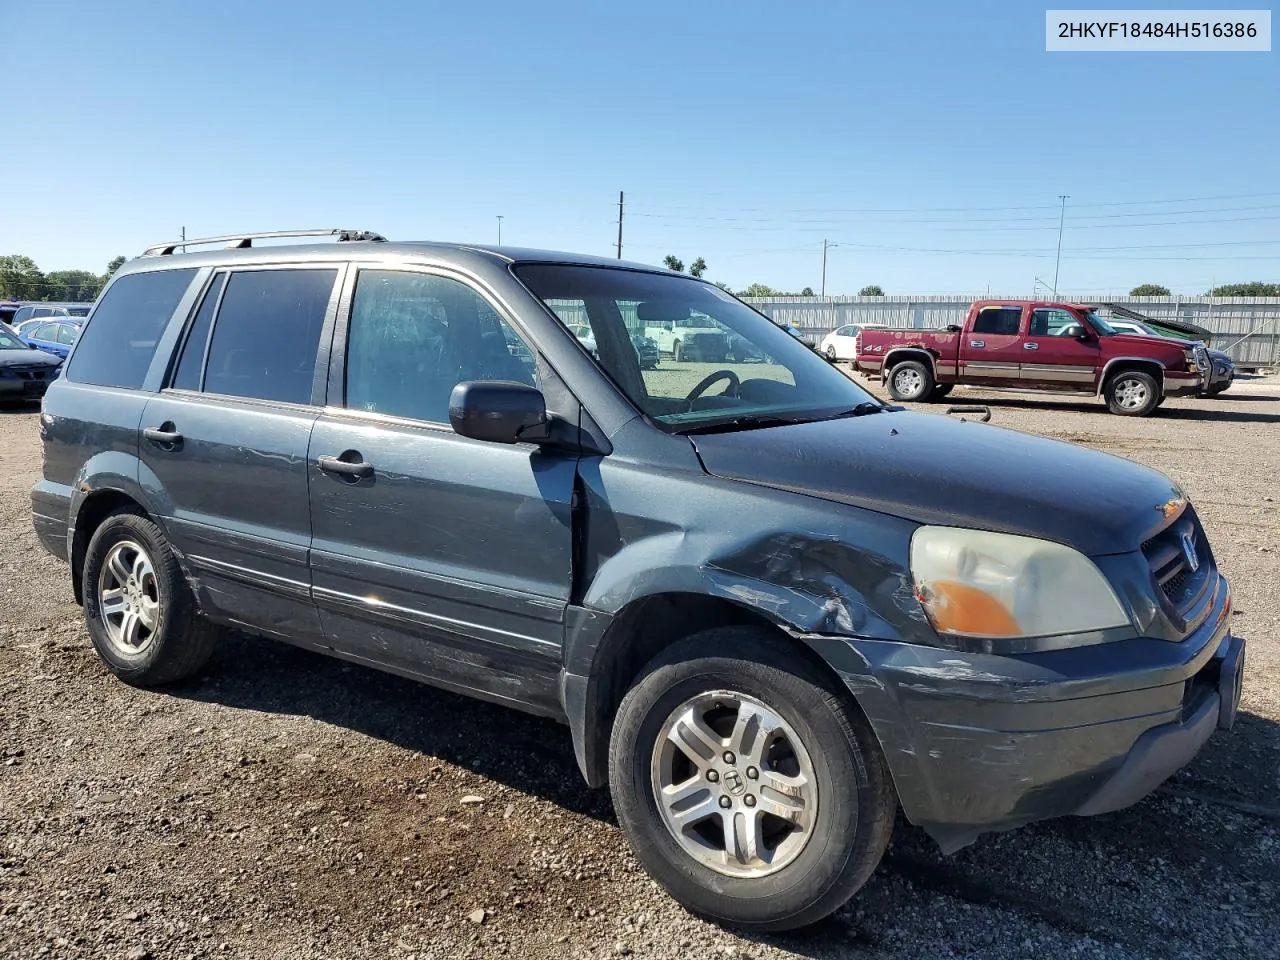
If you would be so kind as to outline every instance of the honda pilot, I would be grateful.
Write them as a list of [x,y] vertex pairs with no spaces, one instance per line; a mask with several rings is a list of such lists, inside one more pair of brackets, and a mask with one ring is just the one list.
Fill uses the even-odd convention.
[[[641,863],[681,904],[714,919],[762,931],[802,926],[833,912],[865,883],[883,854],[899,808],[949,853],[980,836],[1045,818],[1107,812],[1133,804],[1193,758],[1215,729],[1231,727],[1240,697],[1244,641],[1230,632],[1231,595],[1195,509],[1175,482],[1143,466],[1076,446],[886,405],[760,313],[708,282],[635,263],[522,249],[385,241],[375,234],[336,230],[338,242],[253,246],[255,236],[228,237],[200,253],[162,243],[115,272],[42,404],[43,477],[32,492],[33,521],[44,547],[65,561],[94,646],[107,668],[130,685],[174,684],[200,672],[230,627],[565,722],[585,782],[610,789],[620,823]],[[657,320],[747,344],[751,362],[701,355],[650,365],[634,345]]]

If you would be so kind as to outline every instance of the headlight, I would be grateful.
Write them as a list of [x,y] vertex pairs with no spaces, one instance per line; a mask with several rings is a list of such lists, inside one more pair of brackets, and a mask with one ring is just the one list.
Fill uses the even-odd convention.
[[959,528],[924,526],[917,530],[911,542],[910,563],[917,596],[936,630],[943,635],[982,638],[1002,637],[1025,638],[1095,631],[1130,625],[1129,621],[1108,581],[1088,558],[1067,546],[1038,539]]

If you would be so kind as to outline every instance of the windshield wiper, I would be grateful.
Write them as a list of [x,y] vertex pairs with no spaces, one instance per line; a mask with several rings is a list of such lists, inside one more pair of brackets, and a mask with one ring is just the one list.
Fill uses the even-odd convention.
[[693,425],[673,431],[676,435],[700,435],[756,429],[813,422],[813,417],[785,417],[774,415],[745,415],[727,420],[722,420],[704,424]]

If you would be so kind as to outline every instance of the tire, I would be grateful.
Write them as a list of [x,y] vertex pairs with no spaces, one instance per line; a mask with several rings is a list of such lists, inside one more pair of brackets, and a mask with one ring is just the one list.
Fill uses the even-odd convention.
[[684,359],[684,353],[682,341],[676,341],[673,347],[673,360],[677,362],[682,362]]
[[1158,407],[1162,397],[1159,385],[1152,375],[1140,370],[1122,370],[1113,375],[1108,381],[1104,389],[1104,395],[1110,412],[1117,415],[1128,416],[1148,416]]
[[[106,666],[120,679],[135,686],[158,686],[183,680],[199,672],[207,663],[217,643],[218,629],[200,616],[188,584],[160,528],[146,517],[128,511],[109,515],[96,530],[88,546],[82,577],[85,620],[93,645]],[[113,612],[107,593],[112,592],[123,583],[123,612]],[[129,632],[130,610],[135,611],[135,630]]]
[[931,369],[923,362],[908,360],[894,365],[889,372],[888,381],[889,392],[894,399],[905,402],[921,402],[930,396],[935,386],[935,380]]
[[[849,695],[808,662],[755,627],[723,627],[702,632],[672,645],[646,666],[618,709],[610,744],[610,784],[616,812],[636,855],[653,878],[687,909],[714,920],[757,931],[787,930],[813,923],[841,907],[866,881],[880,861],[892,831],[897,802],[877,740]],[[721,730],[730,733],[714,749],[740,747],[733,734],[734,712],[728,705],[766,711],[781,723],[774,736],[737,755],[711,753],[701,769],[718,771],[715,780],[691,764],[688,750],[677,749],[666,734],[685,709],[710,710]],[[770,861],[733,859],[725,851],[722,804],[727,801],[735,821],[763,824]],[[791,831],[766,808],[784,809],[757,786],[780,773],[799,772],[811,788],[793,808],[803,828]],[[705,809],[703,816],[686,824],[681,840],[658,802],[658,791],[669,782],[698,790],[681,810]],[[790,755],[778,746],[794,738],[800,747]],[[793,776],[791,790],[805,790]]]
[[838,356],[834,346],[828,346],[825,351],[827,359],[833,364],[838,362]]
[[935,385],[928,398],[929,402],[935,402],[947,397],[952,391],[954,384],[940,384]]

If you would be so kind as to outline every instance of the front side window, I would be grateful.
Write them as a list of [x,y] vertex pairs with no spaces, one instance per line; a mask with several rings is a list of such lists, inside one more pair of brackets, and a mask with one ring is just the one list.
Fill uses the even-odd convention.
[[336,269],[265,269],[232,273],[227,282],[209,344],[203,390],[208,393],[300,404],[310,403],[321,329],[337,275]]
[[1067,310],[1056,308],[1041,308],[1033,311],[1030,328],[1030,336],[1058,337],[1067,335],[1068,328],[1081,326],[1081,321],[1076,315]]
[[975,319],[972,332],[999,335],[1007,335],[1016,336],[1019,331],[1021,308],[1017,307],[988,307],[981,310]]
[[43,341],[54,341],[56,334],[56,324],[45,323],[35,325],[28,334],[28,338]]
[[10,333],[8,329],[0,325],[0,350],[29,350],[28,344],[14,334]]
[[136,389],[141,387],[155,352],[158,341],[174,311],[189,287],[196,272],[194,268],[134,273],[119,277],[108,287],[93,316],[82,331],[67,372],[68,380],[98,385]]
[[[516,266],[517,277],[567,326],[585,316],[595,347],[592,353],[602,370],[657,427],[669,432],[733,430],[831,418],[881,405],[802,343],[745,304],[711,285],[683,276],[601,267],[529,263]],[[637,335],[655,341],[670,361],[642,364],[633,341]]]
[[345,370],[345,404],[348,408],[438,423],[448,423],[448,400],[457,383],[478,380],[506,380],[537,386],[534,356],[511,328],[475,290],[458,280],[429,274],[389,270],[362,270],[357,279],[349,323]]

